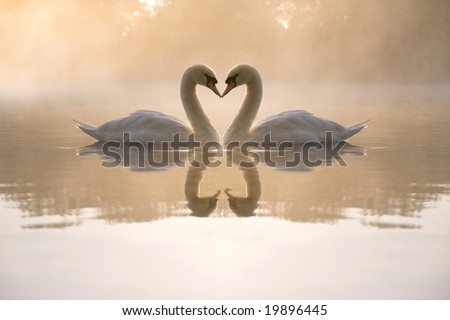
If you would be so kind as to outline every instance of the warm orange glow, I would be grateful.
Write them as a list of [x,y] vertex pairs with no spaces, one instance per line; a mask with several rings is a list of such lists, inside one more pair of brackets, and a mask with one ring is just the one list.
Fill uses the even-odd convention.
[[153,16],[157,14],[157,10],[160,8],[165,6],[165,4],[164,0],[139,0],[140,3],[143,4],[143,8],[149,15]]
[[371,0],[363,5],[357,0],[304,0],[218,1],[198,0],[194,2],[175,0],[86,1],[76,0],[65,2],[53,0],[17,1],[1,1],[0,37],[2,41],[0,52],[1,87],[36,85],[55,82],[61,85],[75,81],[81,83],[139,80],[154,80],[163,77],[175,80],[188,64],[205,62],[224,72],[239,61],[257,65],[266,76],[291,80],[352,82],[371,81],[437,81],[448,80],[448,41],[450,34],[448,10],[444,2],[434,3],[420,2],[415,6],[384,0]]

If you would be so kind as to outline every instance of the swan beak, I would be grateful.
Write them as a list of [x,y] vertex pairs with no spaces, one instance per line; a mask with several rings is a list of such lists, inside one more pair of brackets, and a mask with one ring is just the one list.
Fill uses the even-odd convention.
[[227,94],[234,88],[236,87],[236,83],[232,82],[230,82],[223,93],[222,93],[221,97],[223,97]]
[[208,82],[207,87],[213,91],[214,93],[220,97],[222,97],[220,93],[217,88],[213,82]]

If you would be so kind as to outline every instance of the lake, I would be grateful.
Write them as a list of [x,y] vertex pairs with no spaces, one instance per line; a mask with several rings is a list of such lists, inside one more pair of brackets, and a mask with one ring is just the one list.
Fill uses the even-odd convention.
[[[102,87],[51,88],[30,94],[0,94],[0,298],[5,299],[450,299],[450,141],[450,91],[448,86],[309,86],[293,83],[268,83],[257,119],[289,109],[304,109],[346,125],[370,119],[369,127],[348,140],[358,151],[342,154],[346,167],[335,162],[307,170],[282,170],[260,163],[255,169],[243,170],[238,166],[196,169],[176,165],[162,170],[138,170],[121,166],[110,168],[102,167],[103,156],[84,147],[96,142],[75,127],[72,119],[99,124],[140,109],[155,109],[186,120],[175,83]],[[199,94],[207,114],[222,135],[237,111],[244,93],[239,87],[222,100],[200,87]]]

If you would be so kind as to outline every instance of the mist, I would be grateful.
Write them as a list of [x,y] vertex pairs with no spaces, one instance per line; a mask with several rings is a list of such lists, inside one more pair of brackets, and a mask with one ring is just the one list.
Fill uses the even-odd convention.
[[385,0],[321,0],[299,1],[292,0],[250,1],[225,0],[169,1],[156,0],[100,1],[76,0],[68,1],[46,0],[2,0],[0,4],[0,91],[47,86],[81,85],[162,81],[178,81],[185,68],[190,64],[203,62],[212,66],[222,78],[228,69],[237,63],[243,62],[255,65],[262,73],[266,81],[296,81],[306,83],[415,83],[424,84],[449,82],[450,75],[450,2],[443,0],[420,1],[416,0],[391,1]]

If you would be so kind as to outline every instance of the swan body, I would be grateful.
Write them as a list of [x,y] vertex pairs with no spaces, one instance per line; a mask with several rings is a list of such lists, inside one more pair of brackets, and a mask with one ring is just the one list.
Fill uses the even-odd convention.
[[161,112],[149,110],[138,110],[125,117],[109,121],[100,126],[96,126],[74,120],[77,127],[90,136],[100,141],[123,141],[125,133],[129,133],[130,141],[137,141],[145,144],[149,141],[155,145],[160,145],[164,142],[171,142],[176,134],[180,134],[180,141],[186,141],[189,135],[194,133],[196,141],[203,143],[210,141],[219,141],[219,135],[204,112],[199,101],[196,90],[196,85],[202,85],[207,87],[220,96],[220,94],[215,86],[217,82],[215,72],[209,67],[203,64],[199,64],[190,67],[185,72],[181,80],[181,85],[180,92],[182,103],[188,118],[192,126],[192,129],[182,121],[170,115]]
[[164,113],[150,110],[139,110],[132,113],[128,116],[109,121],[98,127],[77,121],[75,121],[78,128],[89,135],[100,141],[123,141],[123,132],[129,132],[132,140],[141,142],[150,141],[157,142],[168,141],[172,141],[172,137],[174,133],[180,133],[181,139],[186,139],[187,136],[194,132],[189,127],[180,120],[174,117]]
[[308,142],[325,142],[325,132],[333,132],[333,141],[340,141],[346,140],[361,130],[366,126],[367,121],[344,127],[334,121],[316,116],[307,111],[301,110],[292,110],[267,117],[256,125],[250,132],[248,138],[251,141],[263,141],[265,135],[270,132],[272,140],[278,142],[291,141],[297,144],[302,144]]
[[291,142],[295,145],[303,144],[309,142],[325,142],[326,132],[333,132],[332,141],[327,142],[346,140],[367,126],[368,120],[348,126],[343,126],[333,121],[316,116],[307,111],[301,110],[295,110],[287,111],[267,117],[252,127],[253,122],[256,117],[262,98],[262,81],[258,72],[254,67],[244,64],[239,64],[231,69],[228,73],[226,82],[228,86],[222,95],[222,97],[236,87],[245,84],[247,87],[246,96],[238,113],[231,125],[224,135],[224,144],[226,145],[233,141],[249,141],[262,142],[267,134],[270,134],[271,140],[279,144],[283,142]]

